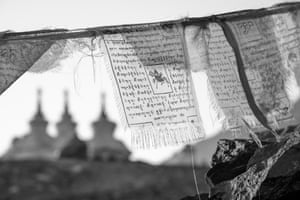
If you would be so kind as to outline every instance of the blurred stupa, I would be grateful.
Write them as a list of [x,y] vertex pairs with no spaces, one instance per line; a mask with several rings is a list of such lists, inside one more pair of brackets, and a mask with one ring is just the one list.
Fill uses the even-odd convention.
[[69,110],[69,95],[68,91],[64,91],[64,110],[61,119],[57,124],[56,127],[57,127],[58,135],[56,139],[55,146],[56,155],[61,158],[71,158],[82,159],[86,158],[87,148],[85,142],[84,142],[78,138],[76,129],[77,125],[78,124],[74,121],[72,116]]
[[64,110],[60,121],[56,124],[57,132],[56,145],[55,143],[56,149],[59,153],[64,147],[66,145],[76,136],[76,129],[77,123],[74,121],[72,116],[70,112],[69,111],[69,95],[67,91],[64,91]]
[[101,94],[101,112],[99,118],[94,122],[92,124],[94,134],[93,138],[89,143],[89,156],[91,159],[107,161],[126,161],[129,159],[130,153],[128,149],[121,142],[116,140],[113,136],[114,131],[116,127],[116,123],[113,122],[108,119],[105,108],[105,94]]
[[101,108],[100,117],[92,124],[94,136],[89,142],[81,141],[77,134],[76,128],[77,124],[74,120],[69,110],[69,95],[67,91],[64,92],[64,110],[60,121],[56,125],[58,134],[57,137],[53,138],[49,136],[46,129],[48,124],[42,111],[41,98],[41,90],[38,91],[37,111],[30,123],[30,132],[22,137],[14,139],[10,148],[2,158],[7,160],[20,159],[56,159],[60,158],[77,159],[85,159],[89,157],[91,159],[103,161],[125,161],[129,160],[130,153],[129,151],[122,142],[116,140],[113,136],[114,131],[116,127],[116,124],[108,119],[105,109],[105,96],[103,93],[101,100],[102,104]]
[[5,159],[50,159],[54,157],[54,139],[48,135],[47,131],[47,127],[48,123],[43,114],[42,109],[41,97],[42,93],[40,88],[37,93],[38,98],[37,99],[37,110],[35,114],[30,122],[30,130],[28,134],[26,134],[22,137],[16,138],[14,139],[10,148],[7,153],[2,157]]

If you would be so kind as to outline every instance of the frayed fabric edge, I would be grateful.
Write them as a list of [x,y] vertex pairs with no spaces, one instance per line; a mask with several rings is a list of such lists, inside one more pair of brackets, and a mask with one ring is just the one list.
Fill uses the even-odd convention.
[[131,135],[131,142],[132,148],[137,149],[143,149],[158,148],[167,146],[171,146],[189,144],[198,142],[205,138],[202,130],[191,124],[170,124],[164,125],[159,127],[151,125],[150,126],[134,127],[130,127]]

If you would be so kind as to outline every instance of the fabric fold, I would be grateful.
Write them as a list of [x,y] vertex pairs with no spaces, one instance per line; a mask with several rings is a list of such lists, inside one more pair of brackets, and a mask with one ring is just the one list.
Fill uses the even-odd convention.
[[1,41],[0,44],[0,94],[2,93],[13,83],[33,65],[51,46],[54,42],[50,40],[27,40],[25,41],[20,40],[16,41]]
[[237,132],[251,128],[255,131],[259,131],[267,129],[271,131],[299,123],[293,116],[293,108],[300,102],[300,71],[299,36],[299,11],[287,12],[277,13],[271,15],[267,15],[227,19],[223,19],[219,21],[215,19],[217,23],[208,23],[205,27],[202,25],[190,25],[185,28],[185,39],[190,60],[191,69],[194,71],[203,71],[207,74],[208,80],[209,99],[213,112],[213,120],[219,121],[223,124],[223,128]]
[[[296,123],[291,112],[294,103],[299,101],[299,97],[300,88],[297,82],[298,77],[295,74],[299,67],[300,62],[299,45],[299,28],[296,22],[295,17],[296,13],[285,12],[280,14],[264,16],[264,17],[227,22],[233,33],[236,39],[246,75],[257,106],[266,118],[268,124],[274,128],[282,128],[289,124],[294,124]],[[293,91],[288,90],[293,87]]]
[[125,125],[131,130],[132,136],[132,146],[138,148],[158,147],[168,145],[191,143],[199,140],[204,137],[204,133],[194,93],[194,87],[191,80],[191,74],[186,64],[186,60],[184,50],[182,27],[176,24],[166,25],[161,25],[140,26],[121,33],[103,35],[104,44],[106,51],[106,59],[109,72],[115,88],[119,109]]

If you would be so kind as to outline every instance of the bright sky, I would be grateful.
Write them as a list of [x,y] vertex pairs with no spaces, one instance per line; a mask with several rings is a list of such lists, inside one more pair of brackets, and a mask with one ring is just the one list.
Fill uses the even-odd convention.
[[[100,26],[138,23],[171,20],[189,16],[204,16],[237,10],[258,8],[270,6],[283,1],[275,0],[156,0],[86,0],[82,1],[70,0],[0,0],[0,32],[5,30],[22,31],[34,30],[46,28],[80,28]],[[90,138],[92,134],[90,124],[98,117],[100,110],[100,86],[102,82],[107,93],[107,110],[111,119],[119,122],[118,112],[114,102],[111,87],[103,66],[97,65],[96,83],[93,79],[91,60],[87,58],[78,64],[66,63],[53,72],[38,74],[27,73],[22,77],[0,97],[0,131],[1,135],[0,146],[0,155],[7,150],[13,137],[25,134],[29,130],[28,123],[36,108],[36,91],[39,87],[43,89],[43,110],[50,123],[49,131],[52,136],[56,134],[54,126],[61,116],[63,99],[63,90],[67,88],[70,92],[70,108],[73,115],[78,124],[78,132],[81,138],[86,139]],[[133,159],[142,159],[154,162],[158,162],[167,157],[179,146],[155,150],[134,151]],[[129,134],[123,132],[121,125],[116,132],[116,137],[125,141],[129,147]],[[205,86],[201,80],[195,80],[199,92],[199,85]],[[205,112],[205,105],[202,95],[199,99]],[[74,85],[74,71],[78,78]],[[203,118],[208,118],[205,113]],[[206,125],[211,131],[210,125]]]

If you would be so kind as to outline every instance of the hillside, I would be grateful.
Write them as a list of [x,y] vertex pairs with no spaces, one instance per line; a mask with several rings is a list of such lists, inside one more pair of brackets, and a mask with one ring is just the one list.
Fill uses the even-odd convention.
[[[124,162],[125,163],[109,162],[92,162],[69,160],[62,160],[60,161],[18,161],[0,162],[0,200],[21,200],[65,200],[69,199],[76,200],[116,200],[120,199],[125,200],[153,200],[157,200],[161,199],[165,200],[172,199],[176,200],[186,196],[195,194],[195,186],[191,167],[181,167],[153,166],[142,163]],[[205,168],[197,168],[196,170],[198,177],[198,184],[202,192],[208,191],[204,181],[204,175],[207,169]]]

